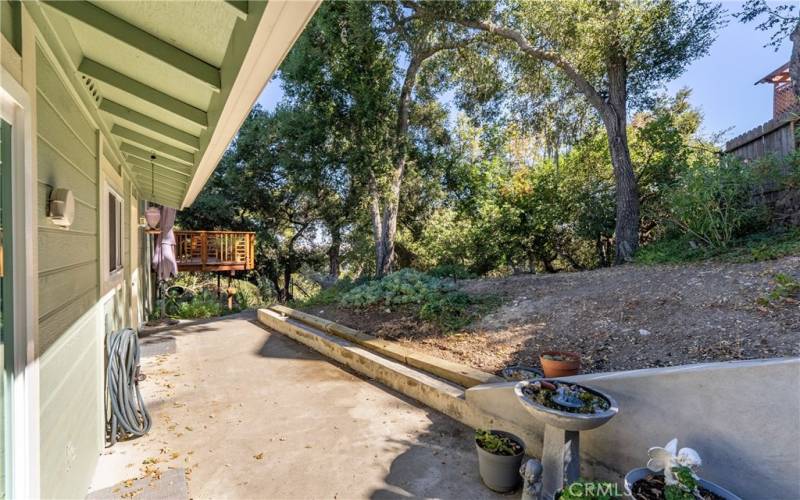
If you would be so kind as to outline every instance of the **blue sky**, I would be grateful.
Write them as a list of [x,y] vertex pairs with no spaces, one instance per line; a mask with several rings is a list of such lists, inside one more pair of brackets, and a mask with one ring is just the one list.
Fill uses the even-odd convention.
[[[684,86],[693,88],[692,103],[704,112],[704,128],[707,133],[721,132],[733,126],[734,128],[724,136],[730,138],[746,131],[772,118],[772,86],[767,84],[753,85],[758,80],[789,60],[791,47],[788,40],[776,51],[772,48],[763,46],[769,41],[769,33],[755,30],[755,23],[743,24],[732,18],[728,25],[718,33],[718,37],[707,56],[694,62],[682,76],[666,86],[671,93]],[[730,12],[739,11],[741,3],[727,2],[723,5]]]
[[[682,76],[667,85],[667,91],[673,93],[682,87],[690,87],[693,91],[691,102],[704,113],[704,133],[708,135],[726,131],[723,137],[728,139],[744,132],[770,119],[772,111],[772,89],[770,85],[753,85],[758,80],[789,60],[790,44],[787,40],[778,51],[763,45],[769,41],[769,33],[757,31],[754,24],[742,24],[732,18],[728,25],[718,32],[718,37],[707,56],[692,63]],[[258,100],[263,107],[272,110],[282,96],[279,80],[272,80],[264,90]],[[739,11],[741,3],[737,2],[727,2],[723,5],[730,12]]]

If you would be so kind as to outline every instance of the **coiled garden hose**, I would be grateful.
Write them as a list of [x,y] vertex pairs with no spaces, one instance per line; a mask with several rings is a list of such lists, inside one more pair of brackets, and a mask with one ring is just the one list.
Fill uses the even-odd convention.
[[141,436],[147,433],[151,426],[151,418],[146,408],[138,386],[139,378],[139,365],[140,353],[137,332],[129,328],[109,333],[106,340],[108,361],[107,372],[107,389],[106,414],[108,437],[110,445],[114,445],[118,439],[125,439],[135,436]]

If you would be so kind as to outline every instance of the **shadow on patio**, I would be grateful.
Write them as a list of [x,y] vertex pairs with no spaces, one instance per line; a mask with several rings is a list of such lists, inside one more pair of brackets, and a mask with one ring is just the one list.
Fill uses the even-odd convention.
[[172,331],[155,334],[154,338],[169,336],[175,339],[175,353],[144,358],[141,369],[148,377],[141,386],[153,419],[153,428],[146,437],[117,444],[103,454],[94,477],[92,498],[117,498],[138,488],[137,499],[158,494],[160,478],[185,476],[189,498],[399,498],[403,497],[492,498],[492,494],[480,484],[470,429],[378,385],[357,377],[307,348],[258,325],[251,312],[210,321],[182,325]]

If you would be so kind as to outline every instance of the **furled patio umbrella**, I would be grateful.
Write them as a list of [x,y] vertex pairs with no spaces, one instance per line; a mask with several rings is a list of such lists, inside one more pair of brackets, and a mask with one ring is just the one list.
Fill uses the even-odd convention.
[[168,207],[161,207],[161,230],[157,237],[152,262],[153,268],[159,280],[165,280],[177,275],[177,264],[175,254],[175,247],[176,243],[173,228],[176,216],[176,209]]
[[164,281],[173,276],[177,276],[177,263],[175,255],[175,236],[173,231],[173,227],[176,216],[176,209],[168,207],[161,207],[160,225],[161,229],[157,237],[152,260],[152,266],[158,282],[159,295],[161,296],[160,305],[160,322],[165,321],[165,290],[163,289]]

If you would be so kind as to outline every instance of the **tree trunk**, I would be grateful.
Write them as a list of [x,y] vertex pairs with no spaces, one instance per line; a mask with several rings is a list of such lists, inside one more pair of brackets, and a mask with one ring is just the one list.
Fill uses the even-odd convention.
[[558,183],[560,179],[559,178],[560,144],[558,141],[555,146],[553,158],[555,173],[556,183]]
[[382,259],[379,263],[378,273],[380,277],[391,273],[395,255],[395,242],[399,204],[397,200],[388,201],[384,212],[382,224],[382,231],[380,240]]
[[417,74],[424,60],[436,53],[427,51],[412,58],[406,72],[398,103],[398,115],[395,133],[395,142],[396,150],[391,182],[388,191],[385,195],[383,214],[380,218],[380,193],[374,178],[370,180],[370,188],[373,194],[370,208],[375,238],[376,252],[376,273],[379,278],[391,273],[393,264],[400,191],[406,163],[409,139],[408,130],[411,98]]
[[602,239],[602,237],[598,237],[595,242],[595,247],[599,265],[601,267],[607,267],[608,265],[606,258],[604,246]]
[[341,240],[341,231],[339,227],[331,229],[331,233],[332,241],[328,251],[329,265],[329,278],[332,283],[334,283],[338,280],[340,273],[340,262]]
[[279,275],[276,275],[269,277],[270,282],[272,283],[275,289],[276,294],[278,302],[285,302],[286,300],[284,291],[280,285]]
[[637,183],[628,147],[626,106],[627,96],[626,85],[627,71],[623,60],[610,61],[608,65],[609,85],[609,97],[603,113],[603,120],[607,133],[616,189],[615,264],[621,264],[631,261],[638,246],[640,217],[640,209]]
[[791,77],[795,95],[800,99],[800,22],[799,20],[790,36],[791,41],[793,43],[789,69],[790,77]]
[[377,184],[371,172],[370,175],[369,187],[370,191],[370,198],[369,209],[373,232],[373,238],[375,247],[376,269],[375,268],[376,277],[380,278],[384,275],[382,274],[384,255],[382,237],[383,233],[382,226],[382,222],[380,212],[380,195]]
[[284,277],[283,298],[282,302],[287,302],[293,298],[290,292],[291,282],[292,268],[291,263],[287,262],[284,268]]

